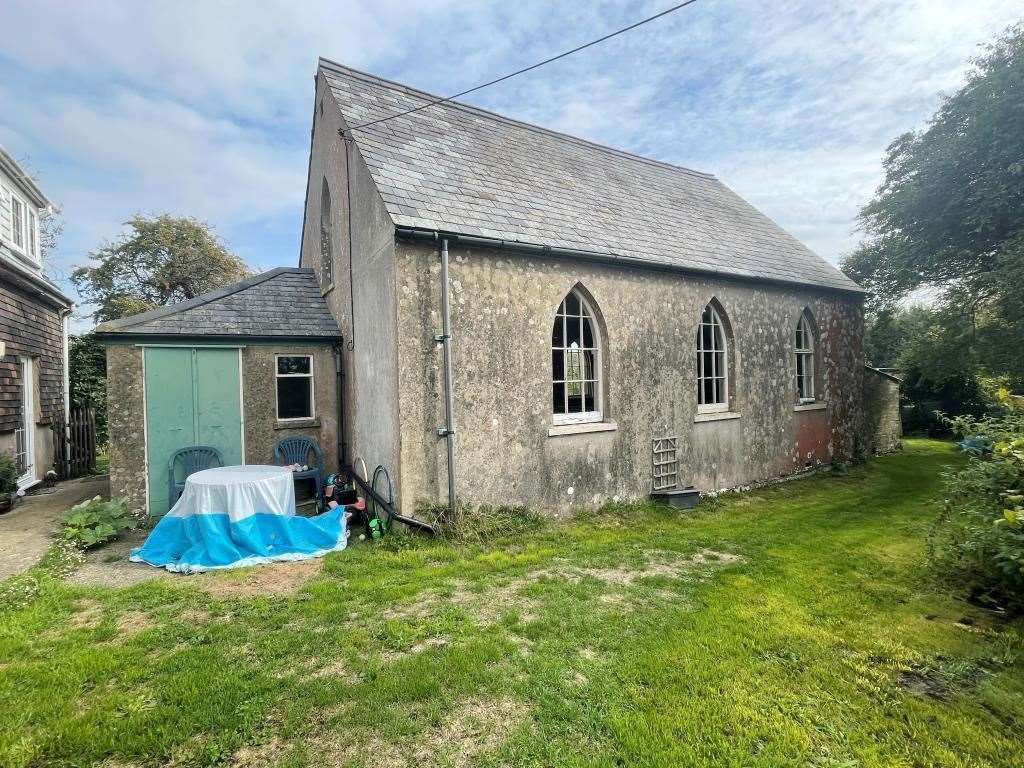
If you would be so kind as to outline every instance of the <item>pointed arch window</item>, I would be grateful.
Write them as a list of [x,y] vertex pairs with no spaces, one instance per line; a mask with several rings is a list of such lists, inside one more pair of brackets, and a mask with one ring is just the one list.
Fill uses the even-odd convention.
[[720,313],[713,304],[709,303],[703,311],[697,334],[697,380],[698,412],[727,411],[729,406],[729,387],[728,342],[726,328]]
[[794,344],[796,389],[798,398],[800,403],[811,403],[815,401],[815,350],[816,342],[811,322],[805,311],[800,317],[796,326]]
[[557,424],[592,422],[602,421],[603,416],[601,365],[601,341],[594,311],[579,289],[573,289],[559,305],[552,331],[552,398],[553,422]]
[[320,264],[321,270],[321,285],[325,290],[333,284],[332,232],[333,228],[331,196],[328,180],[324,177],[322,183],[320,222],[321,254]]

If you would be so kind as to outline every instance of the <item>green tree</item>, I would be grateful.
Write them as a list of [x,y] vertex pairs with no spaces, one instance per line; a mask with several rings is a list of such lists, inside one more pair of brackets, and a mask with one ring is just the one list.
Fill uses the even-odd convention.
[[106,361],[105,348],[92,332],[76,336],[70,336],[68,349],[70,397],[73,404],[90,404],[95,408],[96,418],[97,440],[101,445],[107,440],[106,375]]
[[71,279],[85,303],[97,305],[93,317],[98,322],[116,319],[164,305],[184,301],[245,277],[248,273],[247,267],[239,258],[228,251],[208,225],[191,218],[180,218],[164,215],[153,218],[138,215],[125,223],[129,230],[122,238],[91,253],[88,258],[95,264],[74,269]]
[[[945,99],[924,130],[901,135],[889,146],[883,162],[884,179],[874,198],[860,211],[860,222],[868,238],[843,264],[844,272],[874,292],[873,309],[891,308],[913,291],[925,285],[938,290],[933,321],[950,324],[922,336],[915,355],[928,356],[938,366],[934,375],[970,375],[976,370],[1010,377],[1018,384],[1024,384],[1024,300],[1024,121],[1024,25],[1016,25],[987,47],[959,91]],[[926,354],[925,345],[947,341],[946,352],[967,345],[949,360]]]

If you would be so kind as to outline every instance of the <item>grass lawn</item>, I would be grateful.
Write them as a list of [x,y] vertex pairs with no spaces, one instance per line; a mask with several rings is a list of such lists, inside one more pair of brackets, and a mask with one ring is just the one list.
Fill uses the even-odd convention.
[[44,572],[36,594],[0,611],[0,766],[71,765],[636,766],[1019,766],[1024,764],[1024,624],[999,621],[930,583],[923,569],[924,539],[943,466],[958,460],[949,444],[909,440],[905,452],[843,475],[828,475],[737,496],[689,514],[634,507],[544,528],[514,541],[472,547],[432,541],[355,546],[318,564],[166,579],[115,589],[76,587]]

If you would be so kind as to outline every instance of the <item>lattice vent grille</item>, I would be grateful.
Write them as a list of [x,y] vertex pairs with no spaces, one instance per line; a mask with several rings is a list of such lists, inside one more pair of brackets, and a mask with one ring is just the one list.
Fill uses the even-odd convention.
[[678,482],[677,437],[664,437],[652,439],[652,469],[653,491],[661,491],[677,488]]

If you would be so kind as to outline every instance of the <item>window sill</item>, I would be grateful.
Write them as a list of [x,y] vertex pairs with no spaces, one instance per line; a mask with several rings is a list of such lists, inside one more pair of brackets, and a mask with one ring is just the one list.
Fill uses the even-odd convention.
[[321,419],[317,417],[307,419],[277,420],[274,426],[274,430],[302,429],[317,428],[321,427]]
[[827,404],[821,401],[817,402],[798,404],[793,407],[794,412],[812,411],[823,410],[827,408]]
[[617,424],[614,422],[587,422],[582,423],[575,423],[552,425],[548,430],[548,436],[553,437],[558,436],[617,431]]
[[724,411],[715,412],[697,413],[694,418],[694,423],[708,422],[726,420],[738,419],[742,416],[739,412]]

